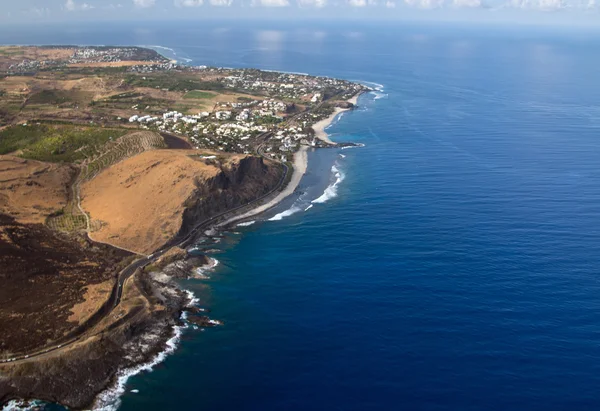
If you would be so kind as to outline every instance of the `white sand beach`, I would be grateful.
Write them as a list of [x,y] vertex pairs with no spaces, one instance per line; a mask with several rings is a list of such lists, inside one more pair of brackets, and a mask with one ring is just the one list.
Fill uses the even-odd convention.
[[303,176],[306,172],[308,164],[308,157],[307,155],[308,147],[302,145],[299,150],[294,155],[294,159],[292,177],[290,181],[287,185],[284,190],[279,193],[275,198],[267,203],[256,208],[244,214],[235,217],[218,225],[223,226],[239,220],[245,219],[263,212],[273,207],[293,193],[299,184]]
[[[316,137],[325,142],[329,144],[335,144],[329,137],[325,130],[335,119],[339,114],[353,109],[346,109],[337,107],[332,114],[328,117],[314,124],[312,127],[315,132]],[[358,99],[361,93],[359,93],[347,101],[355,106],[357,105]]]

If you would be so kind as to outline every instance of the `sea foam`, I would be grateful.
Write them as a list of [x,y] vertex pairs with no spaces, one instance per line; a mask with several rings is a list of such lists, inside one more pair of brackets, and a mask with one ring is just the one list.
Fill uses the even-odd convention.
[[[122,370],[117,373],[117,380],[114,386],[108,389],[99,395],[93,408],[96,411],[115,411],[120,407],[121,401],[120,397],[125,393],[126,384],[129,378],[145,371],[148,372],[152,371],[155,366],[165,360],[167,356],[173,353],[177,347],[184,329],[188,326],[173,326],[173,334],[171,338],[167,340],[165,349],[154,357],[150,362]],[[188,297],[188,301],[186,305],[190,307],[199,301],[190,290],[184,290]],[[185,311],[182,315],[182,319],[185,319]]]
[[246,221],[248,222],[243,222],[236,225],[239,227],[243,227],[250,226],[254,224],[255,224],[256,221]]
[[337,197],[337,190],[340,183],[345,179],[345,175],[338,169],[336,165],[333,165],[331,170],[334,175],[335,181],[329,185],[321,196],[311,202],[311,203],[316,204],[324,203],[333,198]]
[[281,220],[285,217],[291,216],[292,215],[302,210],[300,208],[296,206],[292,206],[291,208],[287,210],[277,214],[268,220],[269,221],[277,221]]
[[[209,261],[208,263],[202,266],[195,269],[196,275],[197,277],[202,278],[208,278],[205,273],[213,271],[219,264],[219,262],[216,258],[208,257]],[[196,305],[194,304],[196,303],[192,304],[190,305]]]

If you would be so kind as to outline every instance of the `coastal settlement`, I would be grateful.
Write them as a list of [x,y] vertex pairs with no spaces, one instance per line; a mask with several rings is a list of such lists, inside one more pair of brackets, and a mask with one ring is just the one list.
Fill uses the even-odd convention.
[[179,325],[182,310],[190,312],[189,322],[201,327],[214,324],[171,279],[192,276],[196,267],[209,263],[209,257],[190,257],[184,250],[196,236],[215,225],[271,206],[294,189],[304,171],[307,148],[332,146],[323,129],[340,110],[351,109],[366,86],[348,81],[300,74],[181,65],[147,49],[135,47],[6,47],[0,47],[0,280],[0,330],[0,405],[16,399],[41,399],[80,409],[102,401],[98,394],[116,384],[120,375],[157,355]]

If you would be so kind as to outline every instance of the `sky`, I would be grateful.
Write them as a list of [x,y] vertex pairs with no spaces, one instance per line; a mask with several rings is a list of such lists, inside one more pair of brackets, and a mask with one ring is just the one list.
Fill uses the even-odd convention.
[[367,20],[372,19],[397,20],[458,20],[482,22],[504,21],[508,22],[555,23],[575,26],[584,24],[600,27],[600,0],[18,0],[0,0],[0,22],[19,24],[46,22],[68,22],[141,20],[216,19],[238,19],[242,20],[267,18],[280,19],[352,19]]

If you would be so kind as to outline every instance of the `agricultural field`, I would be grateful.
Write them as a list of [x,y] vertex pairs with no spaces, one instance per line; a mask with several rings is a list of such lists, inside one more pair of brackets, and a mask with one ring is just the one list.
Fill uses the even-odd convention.
[[25,125],[17,125],[6,128],[0,132],[0,154],[6,154],[13,153],[21,157],[40,161],[57,162],[77,162],[93,156],[101,151],[102,147],[107,143],[117,139],[127,133],[128,129],[108,129],[97,127],[88,127],[59,124],[30,124]]
[[203,91],[194,90],[187,93],[182,97],[185,99],[210,99],[216,96],[214,93],[207,92]]

